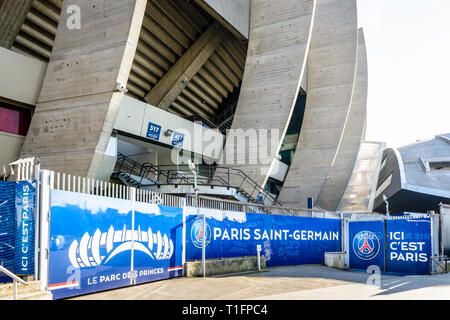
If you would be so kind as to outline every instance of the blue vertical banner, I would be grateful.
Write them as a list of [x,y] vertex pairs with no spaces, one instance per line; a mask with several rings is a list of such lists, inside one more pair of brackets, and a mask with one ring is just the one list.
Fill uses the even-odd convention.
[[15,206],[16,208],[16,221],[15,244],[14,272],[19,275],[34,275],[35,257],[35,232],[36,210],[36,181],[21,181],[16,184]]
[[52,291],[54,299],[58,299],[128,286],[133,283],[142,283],[175,277],[182,275],[182,221],[183,213],[181,208],[174,208],[153,204],[136,203],[134,212],[131,201],[56,190],[52,190],[51,197],[49,276],[48,288]]
[[159,205],[152,205],[141,203],[136,203],[135,210],[135,230],[137,230],[137,239],[135,239],[133,269],[136,270],[136,284],[182,276],[183,272],[182,258],[183,212],[181,208],[163,206]]
[[431,220],[429,217],[425,217],[409,218],[404,218],[386,219],[378,221],[358,221],[349,223],[350,268],[365,270],[372,265],[380,266],[380,270],[388,273],[406,275],[406,274],[421,275],[430,273],[430,257],[432,253],[432,243]]
[[[251,256],[257,256],[257,246],[261,245],[262,250],[261,255],[265,257],[267,266],[299,265],[304,264],[324,264],[324,252],[336,252],[341,251],[341,225],[340,220],[272,215],[204,209],[187,208],[186,229],[186,260],[198,260],[202,258],[202,250],[203,236],[206,240],[206,259]],[[199,217],[199,213],[206,214],[206,227],[203,231],[203,219]]]
[[360,269],[365,270],[370,266],[377,265],[380,269],[380,271],[385,271],[385,250],[384,227],[384,221],[380,220],[378,221],[357,221],[349,223],[349,257],[350,269]]
[[388,242],[387,257],[387,271],[395,273],[423,275],[429,273],[430,264],[429,260],[432,253],[431,240],[431,222],[430,218],[417,218],[415,219],[410,219],[390,220],[386,221],[386,230]]
[[[16,213],[15,199],[16,193],[16,182],[8,181],[0,181],[0,265],[2,265],[9,270],[14,271],[15,241],[16,227],[15,223]],[[9,277],[5,276],[0,273],[0,283],[8,282],[12,281]]]

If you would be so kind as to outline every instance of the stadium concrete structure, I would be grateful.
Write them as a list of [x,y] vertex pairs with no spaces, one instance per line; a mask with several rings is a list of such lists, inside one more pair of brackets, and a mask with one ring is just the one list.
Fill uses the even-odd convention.
[[450,134],[443,134],[428,140],[415,143],[396,149],[391,148],[384,151],[374,202],[374,210],[381,213],[386,212],[386,207],[385,198],[388,202],[389,206],[389,211],[393,213],[404,212],[419,212],[426,213],[431,210],[438,212],[441,204],[450,204]]
[[[364,156],[368,81],[367,55],[363,30],[358,28],[356,0],[113,0],[4,0],[0,7],[0,112],[1,163],[7,164],[21,157],[38,156],[43,168],[102,180],[117,179],[123,183],[171,193],[192,192],[192,181],[183,166],[189,158],[199,159],[199,179],[205,182],[199,192],[255,201],[259,198],[267,204],[276,202],[293,207],[306,207],[308,198],[313,198],[316,206],[332,211],[350,204],[342,200],[354,190],[348,186]],[[371,211],[369,198],[373,195],[377,159],[383,150],[383,144],[371,144],[373,165],[358,193],[365,210]],[[229,130],[269,130],[278,134],[258,138],[256,145],[241,148],[226,137]],[[267,150],[254,162],[251,148],[264,149],[269,141],[275,141],[275,150]],[[223,155],[230,153],[246,160],[242,163],[223,162]],[[204,135],[211,136],[216,143],[210,148],[204,148]]]

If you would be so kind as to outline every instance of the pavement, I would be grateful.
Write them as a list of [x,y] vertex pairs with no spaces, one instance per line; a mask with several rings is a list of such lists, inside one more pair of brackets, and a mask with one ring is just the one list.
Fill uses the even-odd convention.
[[264,272],[204,278],[179,278],[161,281],[73,298],[72,300],[253,300],[395,300],[450,300],[450,274],[418,276],[400,276],[382,275],[378,279],[366,273],[340,270],[317,265],[269,268]]

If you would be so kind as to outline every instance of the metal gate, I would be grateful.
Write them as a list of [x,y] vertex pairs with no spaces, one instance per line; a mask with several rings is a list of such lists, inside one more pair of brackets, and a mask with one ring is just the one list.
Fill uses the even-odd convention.
[[418,216],[388,217],[374,220],[362,221],[346,221],[344,232],[348,235],[346,238],[346,261],[349,269],[360,270],[366,270],[370,267],[377,267],[381,272],[400,274],[413,274],[417,275],[428,274],[434,270],[435,266],[432,262],[432,257],[439,254],[439,215],[432,215],[430,216]]

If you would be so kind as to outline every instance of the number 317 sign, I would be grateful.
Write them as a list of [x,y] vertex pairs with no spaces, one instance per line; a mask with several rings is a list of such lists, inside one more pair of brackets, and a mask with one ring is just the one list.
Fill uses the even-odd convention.
[[158,125],[150,122],[149,123],[146,137],[155,140],[160,140],[161,126]]

